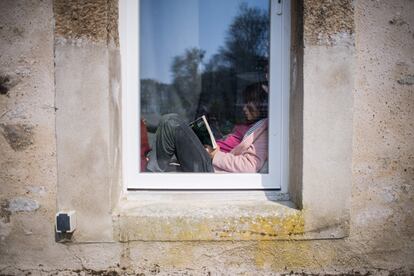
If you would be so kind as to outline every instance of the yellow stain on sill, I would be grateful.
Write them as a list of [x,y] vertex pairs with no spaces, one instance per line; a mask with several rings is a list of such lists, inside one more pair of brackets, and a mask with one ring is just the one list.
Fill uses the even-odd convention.
[[282,216],[247,216],[235,217],[227,219],[214,217],[198,220],[200,219],[188,217],[164,218],[142,218],[126,221],[122,225],[122,229],[118,229],[121,241],[140,240],[167,240],[174,241],[209,240],[225,240],[229,241],[244,240],[288,240],[304,233],[304,220],[302,211]]
[[242,217],[239,219],[229,222],[224,229],[218,229],[214,230],[220,239],[229,240],[261,240],[284,239],[289,239],[296,235],[304,234],[304,221],[302,211],[297,213],[283,217]]

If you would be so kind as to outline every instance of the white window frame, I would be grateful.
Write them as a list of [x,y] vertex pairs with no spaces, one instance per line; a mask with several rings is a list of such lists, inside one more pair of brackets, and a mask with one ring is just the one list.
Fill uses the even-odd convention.
[[[290,35],[291,27],[290,12],[291,8],[290,0],[271,0],[271,38],[269,83],[270,89],[269,106],[269,166],[268,174],[250,173],[225,173],[221,174],[203,173],[140,173],[140,149],[139,144],[140,138],[139,116],[140,112],[139,99],[139,80],[139,0],[119,0],[119,23],[122,72],[122,114],[123,174],[124,190],[131,189],[156,190],[186,189],[195,190],[220,190],[224,189],[247,190],[261,190],[278,189],[282,193],[287,193],[287,187],[289,180],[289,102],[290,80]],[[280,143],[272,142],[279,139]],[[280,75],[280,81],[276,80]],[[277,122],[281,122],[280,127]]]

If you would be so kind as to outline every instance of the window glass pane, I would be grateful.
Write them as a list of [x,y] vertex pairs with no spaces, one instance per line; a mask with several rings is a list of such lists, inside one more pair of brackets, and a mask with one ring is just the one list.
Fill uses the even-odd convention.
[[[269,0],[141,0],[140,5],[140,77],[141,161],[141,171],[166,172],[267,172],[268,138],[267,130],[268,100],[268,67],[270,40]],[[218,150],[209,155],[203,146],[207,141],[200,142],[188,125],[204,115],[218,144]],[[200,119],[191,126],[203,127],[204,119]]]

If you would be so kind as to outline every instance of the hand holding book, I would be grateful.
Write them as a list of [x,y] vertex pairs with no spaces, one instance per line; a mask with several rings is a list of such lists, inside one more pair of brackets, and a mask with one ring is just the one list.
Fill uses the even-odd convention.
[[217,149],[217,144],[215,139],[205,115],[203,115],[194,121],[189,124],[190,128],[192,129],[199,139],[204,146],[208,145],[209,146],[213,149]]
[[212,159],[213,159],[215,155],[220,149],[219,145],[217,145],[217,146],[214,150],[211,146],[207,145],[204,145],[205,148],[211,158]]

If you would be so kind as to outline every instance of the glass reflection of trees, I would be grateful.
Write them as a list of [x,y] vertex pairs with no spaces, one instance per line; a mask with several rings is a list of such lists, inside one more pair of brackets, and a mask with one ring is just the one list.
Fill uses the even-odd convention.
[[149,122],[156,123],[161,115],[168,113],[177,113],[190,121],[201,115],[206,114],[217,138],[230,132],[234,124],[243,121],[241,110],[241,91],[247,85],[253,82],[264,81],[269,57],[269,16],[267,11],[243,3],[239,7],[239,11],[228,28],[224,44],[208,61],[204,62],[205,51],[197,48],[189,48],[181,55],[175,56],[170,67],[173,80],[172,84],[166,84],[150,79],[141,79],[141,115]]

